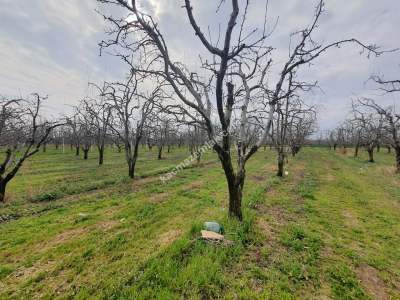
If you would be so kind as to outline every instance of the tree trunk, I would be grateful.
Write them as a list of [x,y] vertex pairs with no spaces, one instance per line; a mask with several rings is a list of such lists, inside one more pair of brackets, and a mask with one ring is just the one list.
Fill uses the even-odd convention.
[[136,160],[132,159],[128,162],[128,169],[129,167],[128,174],[131,179],[133,179],[135,175],[135,166]]
[[80,146],[78,145],[77,144],[76,149],[75,155],[78,156],[80,155]]
[[242,199],[242,192],[243,184],[244,183],[240,184],[234,182],[229,185],[229,215],[236,218],[240,221],[244,220],[243,219],[241,207]]
[[99,152],[99,165],[103,165],[104,157],[104,146],[101,146],[98,148]]
[[170,153],[170,146],[168,146],[167,149],[167,153]]
[[373,149],[367,149],[368,154],[369,158],[369,159],[368,161],[372,163],[374,162],[374,160]]
[[196,152],[196,158],[197,164],[199,164],[201,160],[201,153],[198,149]]
[[47,146],[45,142],[43,145],[43,153],[45,153],[47,149],[46,150],[47,147],[45,146]]
[[222,153],[218,153],[226,178],[228,184],[229,196],[229,216],[234,217],[241,221],[243,219],[241,207],[242,199],[242,191],[244,183],[245,176],[245,172],[244,168],[239,169],[237,175],[235,175],[229,153],[224,152]]
[[391,147],[389,146],[387,146],[387,153],[390,154],[391,152]]
[[87,160],[88,159],[88,155],[89,149],[83,149],[84,153],[84,159]]
[[301,147],[297,145],[296,145],[291,148],[292,156],[295,157],[299,151],[300,151]]
[[396,147],[395,149],[396,155],[396,173],[400,174],[400,147]]
[[0,203],[4,203],[5,201],[5,195],[7,182],[4,180],[0,180]]
[[333,147],[334,151],[336,151],[337,145],[338,144],[334,144]]
[[276,175],[280,177],[283,177],[284,161],[284,155],[281,153],[279,153],[278,156],[278,170]]
[[355,146],[354,157],[357,158],[358,157],[359,147],[359,145],[357,145]]
[[162,153],[163,147],[162,146],[158,148],[158,160],[161,160],[162,158]]

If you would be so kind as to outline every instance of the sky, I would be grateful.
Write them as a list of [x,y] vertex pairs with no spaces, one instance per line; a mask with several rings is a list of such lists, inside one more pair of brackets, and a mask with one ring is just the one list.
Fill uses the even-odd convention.
[[[123,77],[127,69],[117,58],[106,54],[100,56],[98,43],[105,38],[104,30],[109,26],[96,11],[100,11],[107,15],[116,13],[115,9],[99,4],[94,0],[70,0],[66,1],[50,0],[0,0],[0,94],[12,96],[36,92],[50,96],[45,108],[51,113],[68,112],[71,106],[90,93],[88,82],[100,83],[104,80],[111,81]],[[319,126],[321,130],[332,128],[344,119],[350,108],[352,98],[359,96],[371,96],[384,105],[399,102],[400,95],[382,96],[370,82],[366,82],[371,74],[383,75],[388,79],[400,78],[400,52],[388,53],[376,58],[360,54],[360,48],[351,45],[333,50],[315,61],[313,65],[304,69],[301,74],[307,79],[318,82],[321,89],[306,96],[308,102],[317,105],[319,109]],[[367,44],[377,44],[384,49],[400,48],[398,28],[400,28],[400,0],[326,0],[325,10],[314,38],[325,43],[348,38],[356,38]],[[182,6],[184,0],[136,0],[142,8],[153,15],[165,36],[174,59],[183,61],[189,66],[198,64],[197,54],[201,44],[194,35]],[[276,74],[287,56],[290,33],[303,28],[312,20],[317,0],[269,0],[267,19],[268,28],[276,28],[266,42],[274,48],[273,57]],[[193,0],[194,13],[201,28],[211,27],[211,32],[215,33],[219,25],[224,26],[230,1],[226,1],[220,12],[216,13],[217,0]],[[247,22],[249,29],[263,25],[265,0],[251,0]]]

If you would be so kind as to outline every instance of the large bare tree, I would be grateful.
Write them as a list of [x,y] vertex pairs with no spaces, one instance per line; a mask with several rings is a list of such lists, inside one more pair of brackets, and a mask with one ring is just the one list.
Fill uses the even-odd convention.
[[[123,18],[104,15],[113,27],[108,32],[110,39],[101,43],[101,48],[114,47],[119,56],[134,69],[142,74],[155,75],[167,81],[177,98],[176,111],[185,115],[185,119],[197,124],[206,130],[208,137],[212,140],[226,177],[229,193],[229,215],[242,219],[242,192],[245,180],[246,170],[245,166],[250,157],[264,144],[269,135],[277,103],[295,91],[296,87],[288,86],[288,78],[301,67],[307,65],[331,48],[340,46],[346,43],[356,44],[369,53],[380,54],[375,45],[365,45],[354,38],[326,44],[319,43],[312,37],[317,28],[318,21],[323,11],[324,4],[322,0],[318,2],[315,15],[310,25],[292,35],[288,58],[277,75],[278,79],[272,88],[267,87],[267,74],[272,61],[271,57],[272,47],[264,44],[271,32],[267,32],[265,20],[258,28],[247,30],[247,22],[250,1],[219,1],[218,10],[223,9],[227,10],[227,18],[225,26],[221,26],[214,39],[203,31],[196,18],[192,1],[188,0],[183,1],[183,7],[191,27],[202,46],[198,68],[192,68],[174,60],[160,26],[152,16],[142,10],[137,0],[98,0],[99,2],[114,5],[124,9],[128,14]],[[245,147],[246,131],[249,126],[253,109],[257,102],[263,102],[268,109],[263,128],[263,132],[258,135],[258,140],[250,147]],[[235,116],[237,114],[239,125],[236,138],[231,134]],[[237,152],[236,158],[232,157],[231,148],[235,140]],[[216,117],[213,115],[213,102],[216,106]]]

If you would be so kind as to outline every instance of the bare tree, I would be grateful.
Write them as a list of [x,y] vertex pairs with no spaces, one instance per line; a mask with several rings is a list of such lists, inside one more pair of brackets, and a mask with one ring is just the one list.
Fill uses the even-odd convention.
[[189,150],[191,154],[191,155],[195,155],[197,164],[201,163],[200,162],[202,153],[201,148],[204,144],[206,140],[206,134],[204,130],[198,126],[196,125],[192,125],[194,126],[189,126],[188,131],[187,130],[188,136]]
[[284,165],[288,158],[288,154],[291,153],[293,157],[299,152],[304,142],[306,137],[313,133],[313,128],[315,121],[315,112],[313,107],[307,107],[297,95],[292,94],[287,96],[285,99],[277,104],[276,114],[273,133],[271,137],[274,143],[278,156],[277,158],[278,162],[278,167],[277,176],[282,177],[284,173]]
[[70,125],[72,126],[75,133],[76,137],[79,137],[79,142],[83,152],[83,156],[84,160],[88,160],[88,154],[91,148],[94,136],[94,117],[90,110],[88,112],[85,101],[84,99],[79,106],[74,107],[75,113],[73,120],[73,124],[70,120]]
[[105,101],[104,96],[104,87],[99,87],[95,84],[91,84],[98,89],[100,99],[99,100],[87,98],[83,99],[81,105],[86,114],[90,116],[89,120],[93,123],[91,125],[93,132],[94,138],[98,151],[99,155],[99,159],[98,161],[99,165],[102,165],[104,161],[104,153],[106,140],[108,132],[111,115],[111,106]]
[[117,135],[124,144],[125,156],[128,167],[128,174],[130,178],[134,178],[135,172],[135,168],[138,156],[139,145],[143,135],[143,130],[150,114],[154,107],[155,103],[161,95],[161,90],[159,84],[150,92],[139,91],[143,85],[145,80],[132,70],[124,82],[105,83],[103,96],[107,98],[110,104],[113,117],[109,125],[112,131]]
[[312,135],[316,130],[316,112],[313,106],[309,107],[309,106],[302,107],[302,103],[299,108],[295,112],[289,125],[289,130],[288,134],[289,144],[291,151],[292,156],[296,156],[299,152],[304,144],[306,143],[306,139]]
[[72,144],[75,148],[75,155],[78,156],[80,155],[80,150],[81,144],[83,137],[83,131],[81,127],[82,123],[80,119],[79,118],[79,114],[76,113],[76,110],[74,114],[72,117],[66,117],[68,126],[71,128],[71,138],[70,136],[71,142],[71,146],[72,148]]
[[336,150],[338,143],[337,134],[337,130],[335,129],[331,129],[333,130],[328,130],[325,132],[326,140],[330,149]]
[[358,124],[357,120],[349,120],[348,125],[349,123],[350,135],[351,143],[354,147],[354,157],[357,158],[359,153],[359,150],[362,145],[362,138],[361,134],[362,132],[362,128],[359,127]]
[[163,151],[165,147],[170,147],[172,133],[173,131],[173,126],[172,119],[169,118],[169,116],[158,111],[155,111],[153,115],[151,127],[154,135],[154,141],[157,147],[158,151],[158,157],[157,155],[158,160],[163,159]]
[[360,130],[361,143],[366,149],[368,153],[369,158],[369,162],[374,162],[374,151],[379,142],[382,134],[382,130],[383,120],[381,116],[376,116],[375,114],[366,112],[362,110],[363,106],[360,102],[356,103],[353,102],[352,106],[353,110],[353,122]]
[[[200,66],[208,75],[197,76],[197,70],[191,70],[181,62],[174,62],[159,25],[152,16],[141,11],[136,0],[98,0],[99,2],[116,5],[123,8],[130,15],[126,18],[117,18],[110,16],[103,16],[114,26],[108,32],[112,39],[101,42],[101,48],[114,47],[119,49],[119,56],[137,72],[159,76],[167,81],[180,102],[175,108],[175,112],[184,115],[186,119],[203,127],[214,144],[214,149],[217,153],[226,176],[229,192],[229,214],[242,220],[242,192],[245,180],[245,165],[249,158],[264,144],[269,134],[277,103],[295,91],[298,86],[288,87],[288,77],[304,65],[308,65],[315,59],[331,48],[347,43],[356,43],[369,53],[380,54],[375,45],[365,45],[355,39],[349,39],[322,45],[313,40],[312,33],[316,30],[318,21],[323,11],[324,1],[319,1],[314,18],[310,26],[292,35],[292,41],[288,59],[284,64],[274,88],[269,89],[266,82],[266,75],[270,65],[272,48],[264,44],[270,33],[266,31],[265,21],[260,31],[256,29],[246,32],[246,24],[249,1],[232,0],[228,8],[230,12],[224,32],[218,32],[220,37],[212,41],[211,34],[207,37],[201,29],[193,13],[193,6],[190,0],[185,0],[183,6],[191,26],[204,49],[208,54],[208,58],[200,57]],[[269,108],[259,140],[247,149],[243,143],[251,114],[251,109],[257,101],[264,102],[264,106]],[[240,125],[236,139],[237,147],[236,168],[231,153],[233,138],[231,132],[234,117],[237,110]],[[213,118],[212,113],[211,97],[215,98],[217,118]],[[219,8],[226,5],[226,1],[221,1]],[[140,59],[140,64],[135,63]]]
[[384,108],[376,103],[373,99],[363,98],[358,100],[359,104],[376,112],[381,123],[382,132],[391,145],[395,151],[396,172],[400,174],[400,115],[395,112],[394,106],[391,106]]
[[4,159],[0,165],[0,202],[4,202],[5,198],[6,186],[14,177],[22,166],[25,160],[37,153],[42,145],[49,139],[51,131],[62,124],[46,121],[40,114],[43,103],[47,98],[36,93],[25,99],[9,99],[4,97],[0,98],[0,146],[5,148],[6,150]]

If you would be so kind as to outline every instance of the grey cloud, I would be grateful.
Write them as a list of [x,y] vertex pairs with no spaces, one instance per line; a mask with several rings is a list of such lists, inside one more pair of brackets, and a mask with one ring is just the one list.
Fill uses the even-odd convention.
[[[3,84],[1,93],[13,94],[23,92],[40,91],[51,95],[53,109],[64,110],[64,104],[73,104],[87,93],[87,80],[96,81],[121,77],[126,70],[118,60],[106,55],[99,58],[97,43],[104,38],[104,23],[101,17],[94,12],[98,5],[95,0],[71,0],[67,1],[45,0],[4,0],[0,16],[0,77]],[[330,127],[344,117],[344,111],[349,108],[350,98],[355,95],[377,95],[372,85],[364,83],[371,73],[386,74],[387,77],[400,77],[400,54],[396,53],[384,55],[377,59],[365,59],[354,46],[348,46],[341,49],[335,49],[304,70],[302,74],[307,80],[317,80],[325,93],[319,92],[306,96],[321,107],[320,121],[322,129]],[[376,43],[386,48],[400,47],[398,37],[400,1],[394,0],[369,1],[364,0],[326,0],[326,12],[321,20],[316,39],[327,42],[355,36],[366,43]],[[182,60],[194,67],[198,61],[198,54],[205,54],[188,23],[181,1],[175,0],[142,0],[144,9],[154,14],[169,44],[173,57],[177,60]],[[272,27],[279,15],[279,22],[274,32],[267,42],[276,49],[273,55],[276,64],[273,71],[279,72],[279,66],[287,55],[290,33],[303,27],[311,21],[316,3],[314,0],[269,0],[268,27]],[[205,31],[209,25],[216,41],[218,25],[224,27],[228,9],[223,9],[215,15],[216,1],[208,0],[193,0],[194,13]],[[252,0],[247,21],[248,28],[263,25],[265,0]],[[391,97],[377,97],[384,103],[391,103],[398,99]],[[100,7],[106,13],[111,13],[107,7]],[[276,77],[272,74],[271,81]]]

